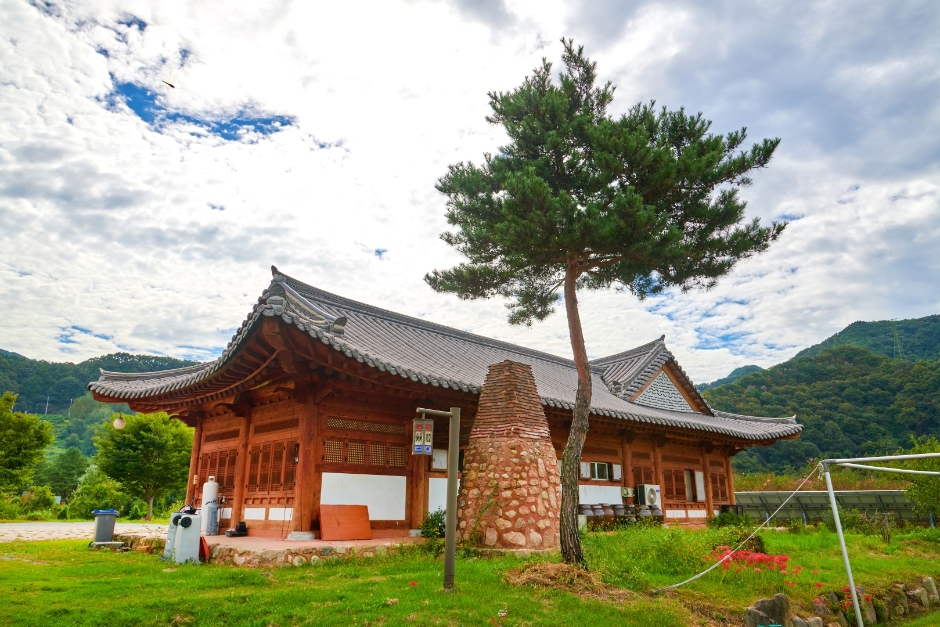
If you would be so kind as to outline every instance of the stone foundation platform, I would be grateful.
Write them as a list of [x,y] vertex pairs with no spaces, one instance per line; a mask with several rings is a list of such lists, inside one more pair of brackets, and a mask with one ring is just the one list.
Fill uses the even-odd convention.
[[[229,538],[225,536],[206,537],[211,557],[210,562],[242,567],[288,567],[354,558],[367,558],[396,554],[408,545],[423,542],[422,538],[406,537],[380,537],[369,540],[332,542],[328,541],[286,541],[257,537]],[[122,534],[113,536],[115,541],[122,542],[131,550],[143,553],[162,555],[167,537],[150,535]]]

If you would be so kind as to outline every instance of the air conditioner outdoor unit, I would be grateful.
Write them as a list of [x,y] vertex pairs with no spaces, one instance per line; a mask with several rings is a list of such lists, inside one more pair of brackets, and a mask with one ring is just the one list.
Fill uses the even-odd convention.
[[636,491],[639,504],[661,507],[661,491],[659,485],[651,484],[639,484]]

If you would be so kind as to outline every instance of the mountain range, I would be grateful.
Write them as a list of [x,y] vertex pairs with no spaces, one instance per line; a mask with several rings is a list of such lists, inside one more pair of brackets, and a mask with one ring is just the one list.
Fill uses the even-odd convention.
[[805,349],[789,360],[765,370],[752,365],[737,369],[726,378],[698,387],[712,406],[723,411],[762,416],[795,415],[805,429],[800,439],[780,442],[770,447],[750,449],[734,457],[735,468],[740,471],[784,472],[800,470],[811,459],[831,457],[851,457],[889,453],[910,446],[913,438],[940,433],[940,315],[925,318],[894,321],[856,322],[818,344]]
[[[784,472],[801,470],[811,458],[857,456],[892,452],[911,444],[912,438],[940,434],[940,315],[908,320],[856,322],[818,344],[807,348],[789,360],[766,369],[751,365],[737,368],[726,377],[697,387],[713,407],[724,411],[761,416],[795,415],[805,428],[800,438],[742,452],[734,458],[735,469],[744,472]],[[86,391],[87,382],[98,378],[100,369],[129,372],[165,370],[198,363],[168,357],[115,353],[73,364],[37,361],[0,348],[0,390],[18,393],[17,410],[48,415],[56,434],[56,447],[77,446],[87,454],[94,453],[91,438],[96,425],[116,411],[129,411],[129,407],[97,404]]]

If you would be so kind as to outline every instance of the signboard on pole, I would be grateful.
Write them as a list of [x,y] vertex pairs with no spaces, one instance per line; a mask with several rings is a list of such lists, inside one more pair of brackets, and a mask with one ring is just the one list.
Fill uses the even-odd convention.
[[413,419],[413,454],[418,455],[433,455],[433,435],[434,421],[426,419]]

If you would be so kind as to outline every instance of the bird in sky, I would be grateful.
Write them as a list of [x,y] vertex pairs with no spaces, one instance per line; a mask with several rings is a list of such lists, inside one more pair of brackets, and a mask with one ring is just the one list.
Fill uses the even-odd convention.
[[175,88],[175,85],[172,84],[165,80],[161,81],[163,82],[172,88],[176,89]]

